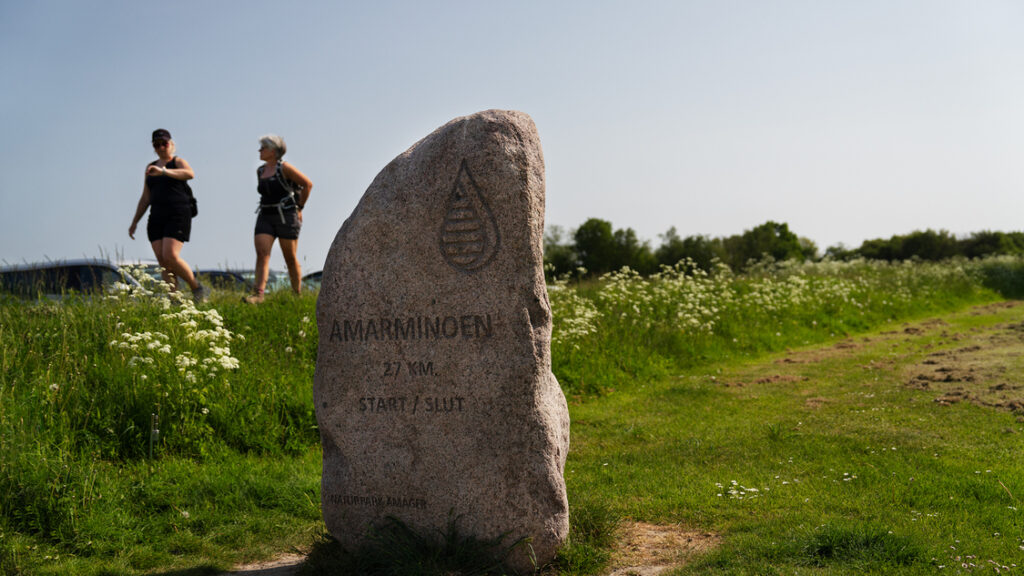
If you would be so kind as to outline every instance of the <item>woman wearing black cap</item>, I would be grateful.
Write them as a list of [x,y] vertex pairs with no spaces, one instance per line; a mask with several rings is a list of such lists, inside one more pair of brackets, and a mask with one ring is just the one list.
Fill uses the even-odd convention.
[[133,240],[137,225],[147,208],[151,208],[147,226],[147,234],[159,264],[163,268],[162,277],[175,291],[176,287],[175,277],[183,279],[190,287],[195,301],[202,302],[206,300],[207,292],[194,276],[189,266],[180,256],[183,244],[189,240],[191,228],[191,192],[186,182],[194,177],[194,172],[185,160],[174,155],[175,145],[168,130],[158,129],[152,133],[152,144],[158,156],[157,160],[147,165],[143,190],[133,219],[129,229],[129,235]]

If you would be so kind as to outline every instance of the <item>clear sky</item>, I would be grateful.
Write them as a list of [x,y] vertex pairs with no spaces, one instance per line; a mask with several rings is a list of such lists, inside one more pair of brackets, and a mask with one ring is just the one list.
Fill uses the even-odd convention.
[[[595,216],[659,245],[658,235],[675,225],[680,235],[729,236],[774,219],[823,248],[930,228],[965,234],[979,230],[1024,230],[1024,4],[1014,0],[736,0],[626,0],[271,2],[260,0],[109,1],[1,0],[0,22],[0,263],[97,256],[152,258],[142,224],[134,242],[126,234],[142,187],[144,165],[155,158],[149,141],[152,129],[167,128],[198,175],[193,184],[201,210],[182,256],[195,267],[252,267],[258,136],[275,132],[287,140],[289,160],[315,182],[298,247],[305,271],[320,270],[336,233],[378,171],[410,145],[451,119],[494,107],[530,113],[540,132],[547,168],[547,223],[571,229]],[[285,268],[276,246],[271,267]]]

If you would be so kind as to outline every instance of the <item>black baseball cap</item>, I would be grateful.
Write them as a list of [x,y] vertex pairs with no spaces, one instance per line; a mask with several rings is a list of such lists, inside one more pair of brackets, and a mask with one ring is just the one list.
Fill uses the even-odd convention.
[[152,141],[166,140],[170,140],[172,139],[171,135],[168,130],[164,129],[158,129],[152,132]]

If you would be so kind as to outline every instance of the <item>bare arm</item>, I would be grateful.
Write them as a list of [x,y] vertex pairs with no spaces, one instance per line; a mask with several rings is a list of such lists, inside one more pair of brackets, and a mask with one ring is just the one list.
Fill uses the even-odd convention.
[[178,167],[173,169],[164,168],[154,165],[148,167],[146,173],[149,176],[158,176],[163,175],[180,180],[185,181],[195,178],[194,172],[186,160],[180,157],[176,157]]
[[281,166],[284,176],[289,180],[296,183],[300,186],[299,197],[299,205],[304,206],[310,195],[313,185],[311,180],[291,164],[282,162]]
[[137,205],[136,212],[132,220],[129,230],[129,234],[130,238],[134,239],[134,235],[138,223],[150,205],[150,192],[147,185],[144,184],[142,194]]

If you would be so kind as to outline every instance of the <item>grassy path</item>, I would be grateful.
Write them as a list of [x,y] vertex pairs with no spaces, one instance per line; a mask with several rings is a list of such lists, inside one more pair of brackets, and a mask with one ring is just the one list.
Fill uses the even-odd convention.
[[831,346],[794,350],[746,364],[701,369],[572,407],[573,443],[566,475],[572,504],[586,508],[606,506],[621,518],[664,526],[676,525],[721,539],[712,551],[687,557],[686,547],[676,559],[681,574],[795,574],[904,573],[1024,571],[1024,512],[1020,498],[1024,497],[1024,427],[1020,413],[1024,394],[1024,306],[1002,302],[841,341]]

